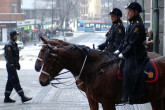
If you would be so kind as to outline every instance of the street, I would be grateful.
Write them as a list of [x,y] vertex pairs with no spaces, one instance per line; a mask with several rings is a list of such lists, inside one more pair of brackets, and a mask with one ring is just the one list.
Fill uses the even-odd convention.
[[[89,110],[89,107],[87,99],[83,94],[85,93],[79,91],[75,85],[76,84],[69,86],[59,85],[57,86],[61,88],[54,88],[54,87],[50,85],[46,87],[42,87],[39,83],[39,77],[40,73],[35,71],[34,68],[35,62],[38,55],[38,53],[41,48],[42,47],[38,44],[37,46],[31,45],[26,46],[24,49],[20,51],[20,59],[21,69],[18,73],[20,81],[21,84],[26,96],[31,97],[33,97],[32,101],[26,102],[28,103],[22,104],[22,103],[19,96],[18,95],[14,90],[11,95],[12,99],[16,100],[16,104],[5,104],[3,103],[4,97],[5,86],[7,78],[7,73],[5,68],[5,64],[6,64],[4,60],[0,61],[0,110]],[[68,37],[66,38],[68,42],[89,46],[89,47],[93,48],[93,43],[97,49],[97,45],[98,45],[105,41],[105,32],[85,33],[75,32],[73,37]],[[134,105],[116,106],[117,110],[151,110],[151,108],[150,104],[143,104],[141,105]],[[68,85],[72,84],[75,81],[74,78],[70,78],[72,79],[69,79]],[[63,77],[73,76],[69,73],[63,75]],[[101,104],[100,106],[100,110],[102,110]]]

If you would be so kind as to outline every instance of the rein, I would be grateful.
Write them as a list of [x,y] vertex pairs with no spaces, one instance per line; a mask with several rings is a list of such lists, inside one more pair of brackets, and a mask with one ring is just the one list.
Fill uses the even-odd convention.
[[79,74],[76,78],[76,81],[80,79],[82,73],[82,69],[83,71],[87,58],[87,54],[86,56],[83,63],[82,67]]
[[[38,57],[37,56],[37,60],[41,61],[42,62],[43,61],[42,58]],[[46,46],[48,44],[41,44],[42,46]],[[42,49],[41,51],[43,51]]]
[[[81,75],[85,65],[87,58],[87,54],[85,58],[82,66],[79,74],[76,78],[75,76],[75,82],[73,82],[73,83],[68,85],[64,83],[67,83],[65,82],[58,81],[60,80],[57,78],[52,79],[55,80],[59,83],[51,83],[52,86],[56,88],[60,88],[54,85],[59,84],[61,84],[67,86],[71,86],[76,83],[76,81],[80,79]],[[50,77],[50,74],[47,72],[42,70],[41,72],[46,75]],[[61,75],[69,72],[71,71],[67,71],[65,72],[58,74]],[[81,84],[76,85],[76,87],[78,87],[84,83],[84,82],[79,83]],[[69,79],[67,78],[59,78],[62,79]],[[70,78],[70,77],[69,76],[69,78]]]
[[[65,86],[70,86],[71,86],[75,84],[77,85],[74,87],[69,87],[69,90],[71,88],[75,88],[80,86],[85,82],[82,82],[78,84],[76,84],[77,79],[78,80],[79,80],[82,74],[82,72],[84,68],[85,64],[87,60],[87,55],[86,55],[81,68],[78,76],[75,77],[75,81],[72,83],[68,85],[69,84],[64,84],[68,82],[69,81],[65,82],[62,82],[59,80],[64,79],[69,79],[67,78],[54,78],[50,81],[54,80],[58,82],[56,83],[51,83],[53,82],[50,83],[53,87],[62,89],[66,89],[66,87],[65,88],[61,88],[56,86],[57,84],[61,84]],[[42,71],[42,73],[49,76],[50,79],[50,74],[48,72],[44,71]],[[61,73],[57,76],[67,73],[71,71],[69,71]],[[59,56],[56,54],[51,54],[52,56],[57,57]],[[86,97],[80,90],[79,91]],[[69,78],[71,78],[70,76]]]
[[37,60],[41,61],[42,63],[42,59],[38,57]]
[[107,66],[114,63],[115,62],[121,59],[117,57],[113,57],[112,59],[108,61],[103,63],[100,65],[99,66],[97,69],[98,71],[101,70]]

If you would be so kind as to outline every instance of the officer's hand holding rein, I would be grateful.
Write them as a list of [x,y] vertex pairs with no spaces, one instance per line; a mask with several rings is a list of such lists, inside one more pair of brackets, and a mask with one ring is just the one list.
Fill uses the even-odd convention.
[[19,70],[21,69],[19,68],[21,68],[19,63],[16,63],[16,69]]
[[116,53],[116,55],[120,53],[119,49],[118,51],[117,49],[114,53],[115,55]]
[[117,56],[122,59],[124,58],[124,57],[122,53],[121,53]]

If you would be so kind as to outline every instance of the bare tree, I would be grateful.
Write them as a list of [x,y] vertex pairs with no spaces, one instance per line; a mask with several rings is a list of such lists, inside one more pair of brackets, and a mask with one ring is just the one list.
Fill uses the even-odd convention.
[[69,23],[68,25],[69,17],[71,14],[71,13],[76,6],[77,4],[80,0],[57,0],[57,6],[59,10],[59,16],[61,24],[61,26],[62,28],[65,20],[66,22],[66,27],[68,27]]
[[51,9],[50,5],[51,7],[51,1],[49,0],[45,1],[47,2],[40,0],[42,1],[38,1],[36,4],[36,15],[37,17],[36,18],[41,20],[42,28],[43,30],[43,24],[46,18],[50,18],[51,16],[51,12],[50,14]]

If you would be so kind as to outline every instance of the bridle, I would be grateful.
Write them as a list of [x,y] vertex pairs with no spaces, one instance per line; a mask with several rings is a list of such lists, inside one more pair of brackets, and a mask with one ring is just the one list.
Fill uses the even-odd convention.
[[[42,58],[41,59],[38,55],[37,60],[39,60],[41,63],[43,61]],[[49,48],[46,47],[45,48],[40,50],[42,52],[47,50]],[[46,44],[42,44],[42,46],[46,46],[48,45]]]
[[[57,83],[51,83],[51,85],[57,88],[58,87],[54,85],[58,84],[62,84],[66,86],[70,86],[76,83],[76,81],[80,79],[82,72],[84,68],[85,64],[87,60],[87,55],[86,55],[81,68],[78,76],[75,77],[75,82],[69,85],[66,85],[65,82],[60,82],[58,79],[58,78],[57,78],[52,77],[54,78],[50,81],[55,80],[59,82]],[[54,58],[55,56],[54,61],[54,62],[58,61],[58,52],[56,53],[50,53]],[[42,70],[41,72],[49,77],[49,80],[51,76],[50,73],[47,72]],[[69,72],[71,71],[68,71],[61,73],[56,76],[58,76]],[[78,87],[84,83],[82,81],[80,84],[76,85]],[[67,78],[60,78],[59,79],[69,79]],[[51,69],[53,68],[51,67],[50,67]]]

